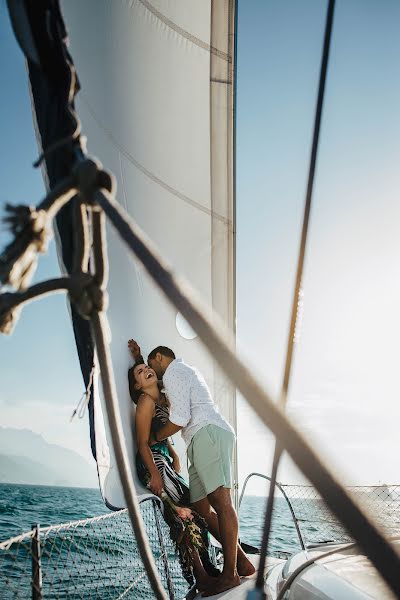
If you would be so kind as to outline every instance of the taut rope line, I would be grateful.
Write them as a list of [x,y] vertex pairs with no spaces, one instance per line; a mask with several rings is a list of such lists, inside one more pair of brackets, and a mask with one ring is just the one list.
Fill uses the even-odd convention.
[[[279,401],[280,408],[284,411],[286,406],[291,375],[294,347],[301,296],[301,291],[311,208],[321,121],[329,56],[335,5],[335,0],[329,0],[327,8],[325,29],[315,116],[307,186],[298,260],[292,304],[290,325],[287,340],[285,366]],[[276,439],[271,472],[271,480],[265,514],[263,532],[260,553],[260,558],[255,587],[259,590],[263,589],[263,579],[271,527],[278,468],[283,449],[280,441]]]

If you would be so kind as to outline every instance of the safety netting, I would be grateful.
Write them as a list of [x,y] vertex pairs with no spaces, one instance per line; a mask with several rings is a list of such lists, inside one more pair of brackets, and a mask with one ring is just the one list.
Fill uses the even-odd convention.
[[[43,598],[47,600],[55,598],[82,599],[103,598],[143,600],[153,598],[153,593],[139,553],[127,509],[95,517],[42,528],[35,526],[30,531],[0,543],[0,580],[1,598],[5,600],[12,599]],[[144,521],[152,552],[164,587],[170,599],[185,598],[190,586],[183,577],[179,559],[157,501],[148,498],[140,504],[141,513]]]

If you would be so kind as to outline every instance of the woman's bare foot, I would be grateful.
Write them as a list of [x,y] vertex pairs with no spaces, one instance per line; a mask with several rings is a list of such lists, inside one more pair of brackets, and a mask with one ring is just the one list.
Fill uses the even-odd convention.
[[207,589],[214,585],[214,584],[217,580],[217,578],[212,577],[206,574],[205,574],[200,577],[196,577],[196,585],[197,589],[199,592],[203,592]]
[[176,505],[175,510],[179,517],[183,520],[190,519],[188,520],[193,520],[193,514],[192,510],[186,507],[181,507],[177,506]]
[[256,570],[254,566],[251,562],[247,557],[244,552],[242,553],[238,553],[237,562],[237,569],[239,576],[247,577],[250,576],[254,574]]
[[222,575],[215,579],[211,585],[209,585],[202,595],[205,597],[212,596],[220,593],[237,586],[240,585],[240,579],[239,575],[235,575],[231,578],[227,578]]

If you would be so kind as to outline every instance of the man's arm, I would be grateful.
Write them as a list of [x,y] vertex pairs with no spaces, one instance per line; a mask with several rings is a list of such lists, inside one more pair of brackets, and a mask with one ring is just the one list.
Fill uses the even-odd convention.
[[166,437],[180,430],[189,423],[191,416],[190,400],[191,394],[191,371],[181,367],[178,369],[174,369],[173,372],[166,372],[163,379],[166,396],[170,405],[169,421],[161,429],[158,433],[161,435],[161,433]]
[[170,421],[167,421],[160,430],[156,431],[154,435],[154,439],[158,442],[159,442],[171,436],[176,433],[182,429],[182,426],[175,425],[175,424]]

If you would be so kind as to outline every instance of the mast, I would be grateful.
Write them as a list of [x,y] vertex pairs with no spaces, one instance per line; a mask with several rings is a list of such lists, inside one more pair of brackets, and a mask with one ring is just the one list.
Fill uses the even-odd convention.
[[[227,218],[225,223],[212,217],[212,307],[222,318],[234,337],[236,332],[236,288],[235,273],[236,269],[235,180],[235,138],[234,133],[235,103],[235,76],[236,4],[235,0],[225,0],[221,1],[211,0],[211,47],[220,50],[210,54],[210,130],[211,196],[212,214],[222,214]],[[214,396],[222,412],[237,432],[236,392],[229,379],[225,377],[214,366]],[[237,484],[238,480],[237,451],[236,446],[234,464],[234,500],[237,508]]]

